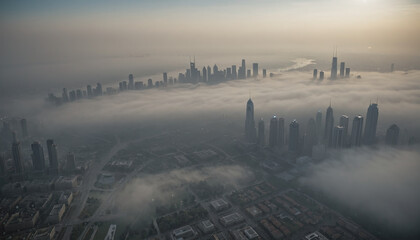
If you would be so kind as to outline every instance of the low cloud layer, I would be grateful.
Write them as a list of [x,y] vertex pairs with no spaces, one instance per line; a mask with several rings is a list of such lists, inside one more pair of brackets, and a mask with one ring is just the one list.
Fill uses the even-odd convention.
[[336,154],[329,159],[314,167],[312,174],[308,177],[302,179],[302,183],[318,191],[321,191],[331,198],[343,204],[360,213],[364,213],[368,216],[372,217],[375,221],[391,229],[403,232],[418,231],[418,227],[420,223],[420,192],[418,186],[420,179],[420,151],[417,149],[406,149],[382,148],[374,150],[365,148],[346,150]]

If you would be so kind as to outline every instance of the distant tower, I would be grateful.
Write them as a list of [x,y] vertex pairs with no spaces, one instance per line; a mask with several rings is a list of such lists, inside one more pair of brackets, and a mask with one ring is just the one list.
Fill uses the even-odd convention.
[[327,109],[326,116],[324,132],[324,141],[327,146],[332,146],[332,141],[333,127],[334,123],[333,110],[330,103],[330,105]]
[[258,77],[259,73],[258,67],[258,63],[253,63],[253,77]]
[[238,78],[237,73],[236,65],[232,65],[231,70],[232,68],[232,79],[237,79]]
[[153,86],[153,81],[150,77],[148,80],[148,88],[152,88]]
[[32,152],[32,158],[33,166],[35,170],[41,171],[45,169],[45,159],[43,149],[40,143],[35,141],[35,142],[31,144]]
[[23,166],[23,161],[21,151],[20,142],[17,140],[16,135],[14,132],[13,134],[12,153],[14,162],[15,172],[18,174],[22,174],[24,169]]
[[386,136],[385,140],[386,144],[391,145],[396,145],[398,144],[399,132],[400,131],[399,127],[395,124],[393,124],[387,129]]
[[102,86],[100,83],[97,83],[96,91],[96,95],[101,96],[102,96],[103,93]]
[[208,77],[207,75],[207,81],[210,81],[211,79],[211,68],[209,65],[207,68],[207,73]]
[[269,146],[271,147],[275,147],[277,146],[278,128],[278,122],[276,117],[275,115],[271,118],[270,122],[269,133]]
[[351,146],[361,146],[362,140],[363,119],[364,118],[360,115],[359,115],[354,118],[352,127],[351,138]]
[[346,70],[345,77],[348,78],[350,77],[350,68],[346,68]]
[[204,66],[202,70],[203,76],[202,80],[203,78],[203,82],[207,82],[208,81],[207,77],[208,78],[206,66],[205,68]]
[[256,137],[256,131],[254,117],[254,105],[251,99],[252,98],[250,98],[247,103],[246,110],[245,132],[246,139],[250,142],[254,142]]
[[93,95],[92,89],[91,85],[87,85],[87,94],[88,98],[91,98]]
[[278,136],[277,140],[279,148],[282,148],[284,146],[285,142],[285,119],[283,118],[278,118]]
[[349,117],[347,115],[343,115],[340,117],[339,126],[343,126],[343,141],[342,143],[343,147],[347,145],[348,141],[348,131],[349,121]]
[[245,79],[246,77],[246,64],[245,59],[242,59],[241,67],[242,69],[242,73],[241,76],[242,74],[242,79]]
[[[129,90],[133,90],[134,88],[134,79],[133,74],[129,74],[129,79],[128,88]],[[164,75],[165,76],[165,72]],[[165,79],[165,77],[163,78]]]
[[22,132],[22,136],[24,137],[27,137],[28,135],[27,120],[25,119],[21,119],[20,122]]
[[69,152],[67,155],[66,167],[65,171],[68,172],[73,172],[76,168],[75,159],[75,155],[73,153]]
[[67,89],[65,88],[63,88],[62,97],[63,102],[68,102],[69,101],[68,92],[67,94]]
[[265,144],[265,127],[263,119],[261,118],[258,123],[258,143],[260,146],[264,146]]
[[299,125],[297,121],[295,120],[294,120],[290,123],[289,128],[289,151],[291,152],[298,153],[299,149]]
[[368,108],[366,119],[366,122],[364,134],[364,144],[369,145],[373,145],[376,141],[376,133],[378,117],[378,109],[377,104],[373,103]]
[[341,62],[340,65],[340,77],[343,78],[344,78],[345,70],[345,62]]
[[55,170],[59,169],[58,168],[58,157],[57,148],[52,139],[48,139],[47,142],[47,146],[49,161],[49,168]]
[[335,80],[337,77],[337,55],[335,51],[335,56],[334,54],[332,60],[331,75],[331,80]]
[[344,144],[344,128],[341,126],[336,126],[334,127],[333,136],[333,147],[336,148],[342,148]]
[[320,109],[316,114],[316,127],[317,133],[318,143],[321,141],[322,137],[322,113]]
[[317,136],[316,123],[314,119],[312,118],[310,118],[308,122],[304,139],[304,152],[310,156],[312,155],[312,150],[314,145],[316,145],[317,141]]
[[314,80],[317,79],[318,70],[316,69],[314,69],[313,72],[313,78]]
[[247,72],[247,76],[246,74],[247,78],[249,78],[251,77],[251,70],[249,69],[245,72]]
[[266,69],[263,69],[263,78],[266,78],[267,77],[267,73]]
[[324,80],[324,72],[322,71],[320,71],[319,76],[319,80]]

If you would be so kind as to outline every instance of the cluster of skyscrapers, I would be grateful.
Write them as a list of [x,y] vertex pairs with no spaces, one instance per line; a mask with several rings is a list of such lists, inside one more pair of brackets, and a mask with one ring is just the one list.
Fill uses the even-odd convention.
[[[331,80],[335,80],[339,78],[349,78],[350,76],[350,68],[347,67],[346,69],[345,64],[345,62],[341,62],[340,65],[340,69],[339,76],[337,75],[338,73],[338,63],[337,52],[334,53],[336,54],[333,54],[331,70],[330,78]],[[313,72],[313,79],[323,80],[325,76],[324,77],[325,74],[323,70],[319,71],[319,77],[318,74],[318,69],[314,69]]]
[[[294,119],[289,125],[288,137],[285,132],[285,120],[274,115],[270,120],[268,134],[268,147],[282,149],[287,146],[289,151],[298,154],[303,154],[311,156],[314,148],[321,146],[332,148],[338,148],[355,147],[363,145],[372,145],[377,142],[376,133],[379,114],[377,103],[371,103],[368,108],[366,118],[365,126],[363,126],[364,122],[363,116],[358,115],[353,118],[351,133],[349,126],[349,117],[346,115],[341,115],[337,124],[334,120],[333,109],[331,105],[327,108],[325,122],[322,124],[322,112],[318,111],[315,118],[310,118],[305,131],[302,137],[299,131],[299,123]],[[246,139],[250,142],[254,142],[261,146],[265,146],[265,124],[262,118],[258,123],[258,133],[256,130],[254,118],[254,106],[253,102],[250,98],[246,105],[245,134]],[[399,129],[397,125],[393,124],[388,130],[386,134],[386,144],[395,145],[398,143]]]

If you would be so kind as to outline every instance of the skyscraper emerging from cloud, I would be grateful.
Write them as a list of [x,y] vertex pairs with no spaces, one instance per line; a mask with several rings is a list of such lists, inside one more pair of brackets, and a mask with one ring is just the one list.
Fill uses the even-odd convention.
[[283,118],[278,118],[278,135],[277,142],[278,146],[280,149],[284,146],[285,142],[285,119]]
[[45,169],[45,159],[43,149],[40,143],[35,141],[35,142],[31,144],[32,153],[31,157],[32,157],[33,166],[35,170],[41,171]]
[[292,121],[289,126],[289,151],[291,152],[298,153],[299,149],[299,125],[296,119]]
[[[128,88],[129,90],[133,90],[134,88],[134,78],[133,74],[129,74],[129,79]],[[165,80],[165,74],[167,73],[164,73],[164,82],[166,82],[167,82],[167,75],[166,77],[166,81]]]
[[386,138],[385,139],[386,144],[391,145],[397,145],[398,143],[399,133],[400,129],[399,128],[396,124],[392,124],[387,130],[386,134]]
[[253,63],[253,77],[258,77],[259,73],[257,72],[259,72],[258,67],[258,63]]
[[277,146],[278,128],[278,123],[277,118],[275,115],[271,118],[270,122],[269,133],[269,146],[271,147],[275,147]]
[[49,162],[49,168],[55,171],[58,169],[58,158],[57,147],[54,143],[53,139],[48,139],[47,142],[47,146]]
[[364,134],[363,138],[364,144],[369,145],[373,145],[376,141],[376,133],[378,117],[378,108],[376,103],[372,103],[368,108],[366,119],[366,122]]
[[265,127],[264,120],[261,118],[258,123],[258,143],[260,146],[264,146],[265,144]]
[[246,110],[245,130],[245,134],[246,138],[249,142],[254,142],[256,137],[256,131],[254,117],[254,105],[251,99],[252,98],[250,98],[247,103]]
[[363,119],[363,118],[360,114],[353,119],[353,120],[351,136],[351,146],[361,146],[362,140]]
[[332,61],[331,74],[330,79],[333,80],[337,79],[337,66],[338,68],[337,63],[338,65],[337,60],[338,62],[337,56],[333,56]]
[[328,146],[332,146],[332,142],[333,128],[334,123],[333,110],[330,103],[330,105],[327,109],[326,114],[325,126],[324,131],[324,143]]
[[333,132],[333,145],[331,145],[335,148],[342,148],[344,144],[344,127],[342,126],[335,126]]
[[347,146],[348,140],[348,131],[349,121],[349,117],[347,115],[343,115],[340,117],[339,126],[343,126],[343,141],[342,143],[343,147]]
[[340,65],[340,78],[344,78],[345,72],[345,62],[341,62]]

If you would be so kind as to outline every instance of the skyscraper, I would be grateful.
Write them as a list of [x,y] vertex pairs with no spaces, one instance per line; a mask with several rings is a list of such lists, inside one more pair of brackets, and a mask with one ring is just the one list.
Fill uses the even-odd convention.
[[269,133],[269,146],[271,147],[275,147],[277,146],[278,128],[278,122],[276,117],[275,115],[271,118],[270,122]]
[[332,141],[333,127],[334,123],[333,110],[330,103],[330,105],[327,109],[326,116],[324,132],[324,141],[327,146],[332,146]]
[[244,79],[246,78],[246,64],[245,59],[242,59],[241,68],[242,68],[242,72],[241,76],[243,80]]
[[232,79],[237,79],[238,78],[237,73],[236,65],[232,65],[231,70],[232,68]]
[[57,148],[52,139],[48,139],[47,142],[47,146],[49,162],[49,168],[55,170],[59,169],[58,168],[58,157]]
[[202,72],[203,76],[202,80],[203,78],[203,82],[207,82],[208,80],[207,70],[206,67],[203,67]]
[[87,95],[90,99],[93,95],[92,89],[91,85],[87,85]]
[[340,117],[339,126],[343,126],[343,141],[342,143],[343,147],[347,145],[348,141],[348,133],[349,117],[347,115],[343,115]]
[[399,133],[400,129],[399,128],[396,124],[392,124],[387,130],[386,134],[386,138],[385,139],[386,144],[391,145],[397,145],[398,143]]
[[29,136],[28,135],[27,122],[27,120],[25,119],[21,119],[20,122],[22,132],[22,136],[25,137]]
[[324,78],[324,72],[322,71],[320,71],[319,76],[319,80],[323,80]]
[[258,63],[253,63],[253,77],[258,77],[259,73],[257,72],[259,72],[258,67]]
[[318,70],[316,69],[314,69],[313,72],[313,78],[314,80],[317,79]]
[[312,118],[310,118],[307,126],[304,138],[304,152],[310,156],[312,155],[312,149],[315,144],[316,146],[317,140],[317,136],[316,123],[314,119]]
[[340,65],[340,77],[343,78],[345,73],[345,62],[341,62]]
[[366,123],[365,128],[363,139],[364,140],[364,144],[369,145],[373,145],[376,141],[376,133],[378,117],[378,109],[377,104],[373,103],[368,108],[366,119]]
[[68,102],[69,101],[68,92],[67,94],[67,89],[65,88],[63,88],[62,97],[63,102]]
[[263,119],[261,118],[258,123],[258,143],[260,146],[264,146],[265,144],[265,125]]
[[35,142],[31,144],[32,152],[32,160],[34,169],[40,171],[45,169],[45,159],[43,149],[40,143],[35,141]]
[[346,68],[346,70],[345,77],[348,78],[350,77],[350,68]]
[[254,117],[254,105],[251,99],[252,98],[250,98],[247,103],[246,110],[245,132],[246,139],[250,142],[254,142],[256,137],[256,131]]
[[332,60],[331,75],[330,79],[333,80],[335,80],[337,77],[337,66],[338,68],[337,63],[338,65],[337,60],[337,56],[335,56],[337,55],[333,56]]
[[12,152],[14,164],[15,170],[16,173],[19,174],[23,173],[24,168],[23,165],[23,161],[21,151],[20,142],[17,140],[15,132],[13,135]]
[[319,111],[316,114],[316,126],[317,134],[318,144],[321,140],[322,138],[322,114],[321,110],[317,110]]
[[[129,74],[129,79],[128,88],[129,90],[133,90],[134,88],[134,79],[133,74]],[[165,74],[167,73],[164,73],[164,78],[165,80]],[[165,83],[167,82],[167,77],[165,82],[164,80]]]
[[249,78],[251,77],[251,70],[249,69],[247,69],[246,74],[247,72],[246,77]]
[[211,79],[211,68],[209,65],[207,68],[207,73],[208,77],[207,75],[207,81],[210,81]]
[[100,83],[97,83],[96,91],[96,95],[98,96],[102,96],[103,93],[102,86]]
[[360,115],[359,115],[354,118],[352,127],[351,138],[351,146],[361,146],[362,140],[363,119],[364,118]]
[[278,136],[277,140],[278,144],[278,147],[281,148],[284,146],[285,142],[285,119],[283,118],[278,118]]
[[342,148],[344,143],[344,127],[342,126],[336,126],[334,127],[333,136],[333,147],[336,148]]
[[266,78],[267,74],[267,73],[266,69],[263,69],[263,78]]
[[289,151],[296,153],[298,153],[299,149],[299,125],[296,119],[292,121],[289,126]]

